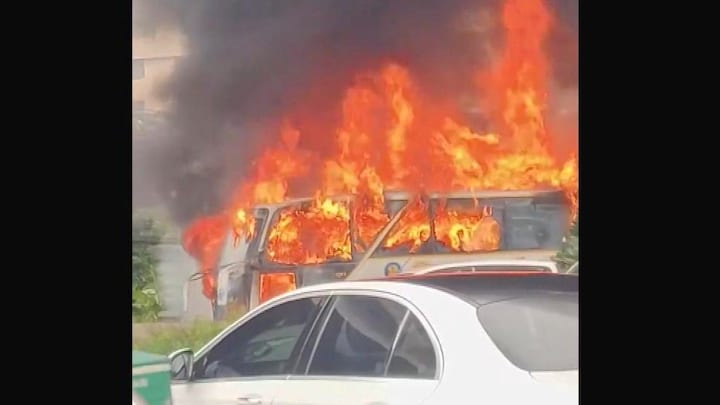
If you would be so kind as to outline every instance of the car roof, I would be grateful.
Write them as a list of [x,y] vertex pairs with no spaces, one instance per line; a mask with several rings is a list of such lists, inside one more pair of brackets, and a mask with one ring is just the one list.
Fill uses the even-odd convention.
[[389,277],[382,279],[389,282],[407,283],[441,290],[478,305],[482,305],[492,302],[523,296],[547,293],[577,293],[579,288],[578,278],[572,275],[532,271],[528,272],[516,271],[498,272],[446,273],[433,273],[418,275],[401,275]]
[[517,259],[479,259],[477,260],[437,264],[431,264],[413,268],[401,274],[417,274],[442,270],[449,270],[457,268],[472,267],[495,267],[495,268],[507,266],[508,268],[517,267],[547,267],[554,269],[556,264],[551,260],[539,260]]

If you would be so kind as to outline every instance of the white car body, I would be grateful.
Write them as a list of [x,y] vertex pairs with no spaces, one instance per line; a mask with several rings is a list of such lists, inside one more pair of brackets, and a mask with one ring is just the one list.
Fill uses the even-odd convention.
[[555,273],[559,273],[556,263],[551,260],[515,260],[511,259],[499,260],[486,259],[488,260],[479,260],[440,264],[423,267],[417,267],[399,274],[410,274],[417,275],[435,273],[443,273],[461,271],[472,271],[474,272],[481,271],[485,268],[491,270],[497,268],[501,268],[508,271],[524,271],[529,268],[541,268],[548,272]]
[[[251,311],[214,338],[195,355],[195,364],[198,368],[204,356],[236,330],[241,330],[251,320],[278,306],[309,297],[340,297],[357,296],[378,298],[397,303],[406,309],[405,316],[394,339],[390,356],[395,353],[405,321],[412,314],[426,332],[435,353],[434,374],[432,378],[405,378],[377,376],[281,374],[262,376],[221,378],[173,383],[172,392],[174,405],[193,404],[325,405],[335,404],[356,405],[408,405],[412,404],[437,405],[472,403],[492,405],[510,404],[565,405],[578,403],[578,369],[557,372],[531,373],[515,366],[494,343],[479,321],[477,306],[459,297],[435,288],[399,281],[380,281],[343,282],[315,285],[299,289],[274,298]],[[317,343],[310,353],[306,371],[315,363]],[[341,298],[330,299],[332,315],[337,311],[335,305]],[[330,316],[326,317],[318,335],[323,336]],[[561,275],[538,273],[543,277],[570,277]],[[348,338],[348,331],[337,333]],[[302,351],[297,364],[302,364]],[[312,322],[313,331],[318,320]],[[389,363],[384,370],[387,375]]]

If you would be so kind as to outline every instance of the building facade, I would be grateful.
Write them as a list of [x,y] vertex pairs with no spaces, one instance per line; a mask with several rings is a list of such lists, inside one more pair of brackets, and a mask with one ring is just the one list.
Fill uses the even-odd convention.
[[133,110],[140,110],[158,112],[166,111],[170,106],[170,101],[158,94],[160,89],[173,72],[178,61],[185,53],[186,46],[184,36],[178,28],[168,24],[158,26],[134,24],[133,29],[132,48],[132,94]]

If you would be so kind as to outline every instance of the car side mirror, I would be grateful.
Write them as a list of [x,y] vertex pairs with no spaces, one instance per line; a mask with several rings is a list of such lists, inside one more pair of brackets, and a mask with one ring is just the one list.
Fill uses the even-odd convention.
[[173,380],[180,381],[187,381],[191,380],[193,373],[194,354],[192,349],[188,348],[183,348],[172,353],[168,356],[170,360],[171,370],[171,376]]

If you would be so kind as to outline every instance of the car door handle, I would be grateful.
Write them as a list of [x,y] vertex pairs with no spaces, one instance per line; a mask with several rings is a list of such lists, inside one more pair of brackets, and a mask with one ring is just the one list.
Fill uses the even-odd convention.
[[240,404],[253,405],[258,405],[262,404],[262,399],[259,395],[248,395],[242,396],[237,398],[237,402]]

